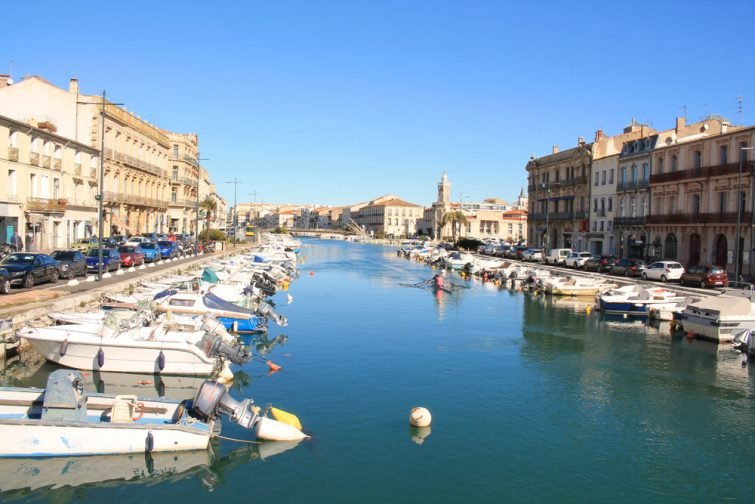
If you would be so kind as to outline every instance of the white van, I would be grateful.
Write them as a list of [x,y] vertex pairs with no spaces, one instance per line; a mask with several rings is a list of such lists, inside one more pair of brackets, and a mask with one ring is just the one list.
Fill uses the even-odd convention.
[[564,265],[566,257],[572,253],[572,249],[566,248],[557,248],[555,249],[550,249],[547,254],[545,258],[545,263],[555,265]]

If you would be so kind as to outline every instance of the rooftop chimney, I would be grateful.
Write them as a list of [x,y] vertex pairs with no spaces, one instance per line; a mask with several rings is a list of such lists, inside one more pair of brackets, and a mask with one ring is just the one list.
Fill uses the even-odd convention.
[[685,118],[681,117],[677,117],[676,120],[676,124],[675,128],[677,132],[686,125],[686,121]]
[[8,87],[9,86],[13,83],[10,75],[8,74],[0,74],[0,88]]
[[596,142],[602,139],[604,135],[603,136],[603,131],[604,130],[600,129],[596,131],[595,136],[595,140]]
[[78,79],[76,78],[71,78],[69,82],[69,93],[75,94],[79,95],[79,88]]
[[558,145],[553,145],[552,152],[552,154],[557,154],[559,151]]
[[578,142],[577,142],[579,146],[581,146],[585,144],[585,142],[584,137],[580,136],[578,138]]

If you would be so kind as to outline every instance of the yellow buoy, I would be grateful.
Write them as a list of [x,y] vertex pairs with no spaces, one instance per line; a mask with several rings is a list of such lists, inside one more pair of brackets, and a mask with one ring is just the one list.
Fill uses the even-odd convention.
[[586,314],[590,314],[592,310],[592,306],[591,305],[587,305],[585,310]]
[[294,427],[299,430],[302,430],[302,426],[300,421],[298,417],[291,413],[272,407],[271,406],[270,411],[271,416],[276,420],[290,425]]
[[432,418],[430,412],[426,408],[422,407],[416,407],[411,410],[409,420],[411,425],[417,427],[427,427],[431,424]]

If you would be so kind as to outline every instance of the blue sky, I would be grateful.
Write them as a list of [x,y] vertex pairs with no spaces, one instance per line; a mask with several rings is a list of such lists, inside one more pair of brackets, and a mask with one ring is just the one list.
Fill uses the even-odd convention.
[[[238,202],[253,200],[280,203],[350,204],[390,193],[426,206],[436,199],[437,183],[445,170],[452,184],[453,199],[477,201],[490,196],[513,200],[526,180],[525,165],[530,155],[548,155],[554,143],[568,149],[583,135],[589,142],[598,128],[615,135],[634,118],[658,129],[670,128],[686,106],[689,121],[714,112],[748,125],[755,122],[753,38],[755,2],[633,2],[383,1],[269,1],[261,2],[70,2],[6,2],[0,41],[0,73],[13,69],[14,78],[37,74],[64,88],[76,76],[84,93],[108,92],[108,97],[163,128],[200,134],[201,154],[219,190],[232,204],[234,176],[245,183],[238,188]],[[743,113],[738,112],[737,96],[743,96]]]

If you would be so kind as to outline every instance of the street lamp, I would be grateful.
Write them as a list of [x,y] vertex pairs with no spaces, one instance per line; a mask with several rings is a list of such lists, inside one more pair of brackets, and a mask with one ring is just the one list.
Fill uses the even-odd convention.
[[[195,232],[196,234],[194,242],[194,252],[196,257],[198,255],[199,243],[199,197],[201,181],[201,165],[200,161],[205,160],[209,160],[209,158],[201,158],[198,150],[197,153],[196,163],[197,173],[196,199],[195,216]],[[208,232],[208,239],[209,237],[209,230]]]
[[232,222],[233,230],[233,249],[236,245],[236,234],[238,230],[237,227],[237,188],[238,184],[243,183],[235,177],[233,181],[228,181],[225,183],[234,184],[234,205]]
[[741,186],[741,182],[744,163],[744,160],[746,156],[746,151],[755,150],[753,147],[740,147],[740,152],[739,169],[737,191],[737,221],[735,243],[735,282],[739,282],[740,274],[740,229],[742,209]]

